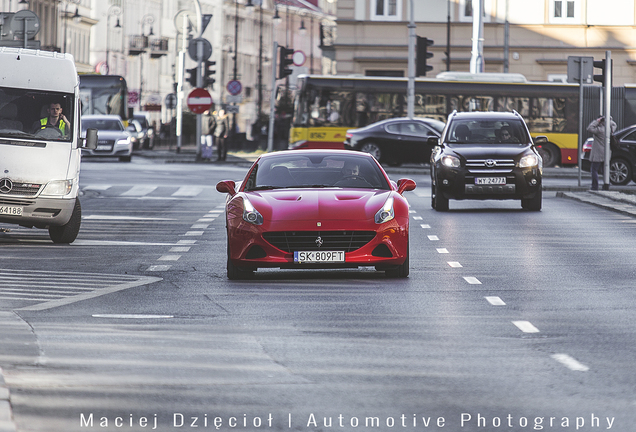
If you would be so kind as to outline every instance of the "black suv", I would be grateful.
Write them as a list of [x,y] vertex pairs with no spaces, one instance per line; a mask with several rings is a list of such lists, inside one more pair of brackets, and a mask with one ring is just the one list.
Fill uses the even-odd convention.
[[[431,142],[437,144],[431,155],[431,179],[432,207],[438,211],[447,211],[449,207],[449,199],[520,199],[522,208],[533,211],[541,211],[542,201],[542,160],[536,148],[523,118],[516,112],[453,112],[449,117],[445,128],[440,139],[430,138]],[[547,141],[547,137],[536,137],[537,142]]]

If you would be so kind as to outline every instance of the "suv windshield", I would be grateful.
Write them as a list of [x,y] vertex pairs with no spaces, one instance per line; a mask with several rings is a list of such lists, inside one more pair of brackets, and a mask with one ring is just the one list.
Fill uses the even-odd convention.
[[52,141],[71,141],[73,137],[73,126],[70,122],[74,118],[73,95],[69,94],[0,87],[0,137],[7,138],[23,138]]
[[446,138],[448,143],[461,144],[483,143],[490,144],[500,144],[529,143],[530,141],[525,127],[521,121],[517,120],[473,120],[467,119],[453,121]]

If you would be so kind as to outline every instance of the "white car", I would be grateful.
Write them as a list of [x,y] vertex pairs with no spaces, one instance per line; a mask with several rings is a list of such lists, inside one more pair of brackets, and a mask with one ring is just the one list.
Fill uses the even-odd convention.
[[90,128],[94,128],[98,130],[98,139],[97,146],[94,150],[82,149],[82,156],[95,156],[118,157],[120,161],[130,162],[132,157],[133,145],[130,133],[126,129],[120,117],[116,115],[86,115],[81,117],[82,127],[82,136],[85,135],[86,129]]

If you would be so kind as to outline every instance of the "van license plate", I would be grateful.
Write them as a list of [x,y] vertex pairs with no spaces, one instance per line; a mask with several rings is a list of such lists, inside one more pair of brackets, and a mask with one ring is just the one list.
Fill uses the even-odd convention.
[[345,251],[294,251],[294,262],[299,263],[318,263],[341,262],[345,261]]
[[506,178],[504,177],[479,177],[475,178],[475,184],[478,185],[505,185],[506,183]]
[[22,216],[23,214],[23,207],[13,206],[0,206],[0,214],[7,215],[18,216]]

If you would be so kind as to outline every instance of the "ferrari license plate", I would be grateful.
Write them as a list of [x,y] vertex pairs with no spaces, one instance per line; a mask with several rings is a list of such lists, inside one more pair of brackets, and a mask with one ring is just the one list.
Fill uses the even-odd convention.
[[4,215],[21,216],[23,215],[23,207],[15,206],[0,206],[0,214]]
[[299,263],[320,263],[341,262],[345,261],[345,251],[294,251],[294,262]]
[[475,184],[478,185],[505,185],[506,183],[506,178],[504,177],[479,177],[475,178]]

